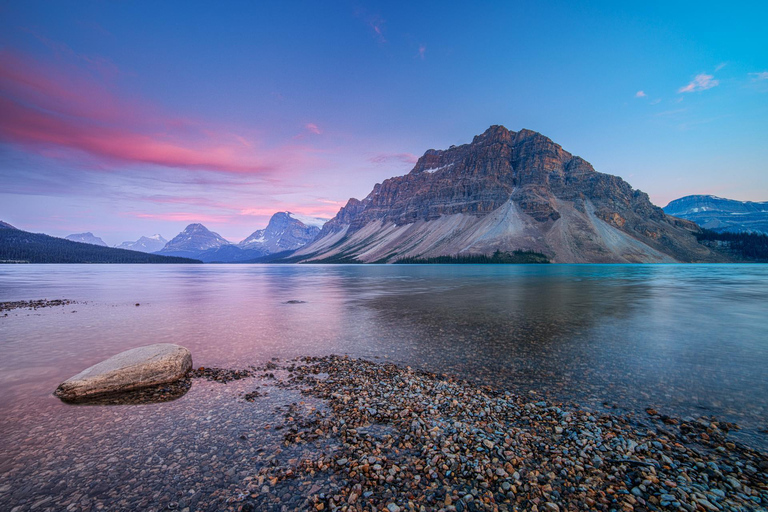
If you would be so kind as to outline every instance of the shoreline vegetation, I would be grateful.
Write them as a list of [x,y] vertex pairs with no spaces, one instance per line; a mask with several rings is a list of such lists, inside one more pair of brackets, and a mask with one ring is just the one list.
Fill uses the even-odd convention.
[[735,258],[743,262],[768,263],[768,235],[760,233],[744,232],[735,233],[731,232],[718,232],[706,229],[703,229],[701,233],[697,233],[696,236],[698,242],[711,248],[715,248],[726,252]]
[[[729,441],[728,431],[739,427],[706,417],[681,419],[667,417],[649,408],[646,418],[594,413],[574,405],[553,404],[531,395],[522,396],[442,375],[394,365],[329,355],[276,364],[272,362],[262,369],[275,379],[274,386],[299,389],[308,401],[286,407],[283,424],[273,427],[284,432],[282,446],[266,449],[268,464],[244,480],[242,489],[226,501],[236,510],[445,511],[510,510],[562,511],[567,510],[753,510],[768,506],[768,455]],[[256,389],[242,400],[257,402],[262,394]],[[309,406],[313,398],[326,406]]]
[[414,258],[412,257],[399,259],[393,262],[395,264],[546,264],[551,262],[547,256],[538,252],[517,250],[512,252],[505,252],[498,250],[491,255],[476,254],[445,256],[422,258]]

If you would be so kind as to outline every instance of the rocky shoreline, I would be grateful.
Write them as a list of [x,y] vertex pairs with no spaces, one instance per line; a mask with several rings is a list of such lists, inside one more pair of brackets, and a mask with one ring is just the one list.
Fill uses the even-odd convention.
[[[768,456],[728,440],[728,429],[735,427],[705,418],[680,420],[648,411],[651,422],[642,423],[626,417],[601,414],[511,394],[442,375],[344,357],[328,356],[272,365],[270,369],[278,387],[299,389],[309,402],[319,400],[325,407],[294,403],[284,409],[284,424],[273,427],[284,431],[283,444],[257,473],[246,478],[242,489],[227,501],[235,510],[385,510],[392,512],[411,510],[522,510],[545,511],[580,510],[673,510],[700,511],[765,509],[768,505]],[[246,399],[259,401],[258,391]]]
[[15,309],[23,309],[36,310],[42,308],[62,306],[73,304],[79,304],[79,302],[68,299],[56,299],[52,300],[44,299],[39,300],[25,301],[20,301],[0,302],[0,312],[4,312],[11,311]]
[[[519,394],[401,365],[335,356],[280,361],[238,369],[199,366],[177,382],[88,402],[98,407],[65,405],[50,413],[65,419],[60,430],[46,432],[33,426],[40,416],[27,408],[31,427],[3,440],[6,456],[0,459],[0,509],[13,511],[177,510],[182,511],[426,511],[533,510],[543,512],[574,510],[674,510],[689,511],[766,510],[768,503],[768,455],[735,442],[730,432],[737,426],[708,418],[671,418],[653,410],[627,416],[541,399],[538,393]],[[32,449],[16,450],[31,439],[36,443]]]

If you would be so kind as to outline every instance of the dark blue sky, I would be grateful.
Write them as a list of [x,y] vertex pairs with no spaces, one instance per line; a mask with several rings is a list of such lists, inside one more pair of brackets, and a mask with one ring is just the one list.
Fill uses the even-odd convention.
[[287,210],[329,217],[350,197],[364,197],[376,182],[405,173],[426,149],[465,143],[492,124],[537,130],[592,163],[598,171],[619,175],[661,205],[684,194],[707,193],[744,200],[768,200],[768,36],[764,26],[768,11],[766,2],[646,2],[630,5],[624,2],[489,2],[460,4],[443,2],[62,2],[13,1],[0,5],[0,218],[25,229],[58,235],[91,230],[111,244],[158,232],[170,239],[189,222],[200,221],[234,241],[265,225],[271,212]]

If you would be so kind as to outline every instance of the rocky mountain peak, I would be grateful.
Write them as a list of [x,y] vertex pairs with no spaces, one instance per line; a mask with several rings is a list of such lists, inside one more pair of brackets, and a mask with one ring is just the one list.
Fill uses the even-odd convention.
[[472,145],[503,143],[511,143],[516,134],[501,125],[491,125],[483,134],[477,135],[473,138]]
[[183,231],[183,232],[188,233],[201,232],[206,233],[210,232],[203,224],[199,223],[192,223],[187,226]]
[[225,245],[231,244],[218,234],[209,230],[203,225],[199,223],[193,223],[188,225],[185,229],[165,245],[160,252],[166,254],[180,255],[185,256]]
[[351,199],[323,229],[314,242],[298,251],[298,255],[316,253],[314,258],[356,258],[359,253],[361,261],[390,261],[399,257],[426,257],[464,253],[491,253],[495,250],[535,250],[562,262],[605,261],[693,261],[717,259],[690,234],[698,229],[694,224],[666,216],[662,210],[650,203],[648,196],[617,177],[596,172],[588,162],[568,152],[546,136],[531,130],[512,131],[496,124],[472,139],[473,143],[426,151],[407,175],[390,178],[375,186],[363,200]]
[[320,231],[321,226],[325,223],[325,219],[321,219],[290,212],[277,212],[271,218],[266,228],[255,231],[237,246],[243,249],[254,251],[258,250],[265,255],[283,251],[296,249],[305,245],[314,239]]

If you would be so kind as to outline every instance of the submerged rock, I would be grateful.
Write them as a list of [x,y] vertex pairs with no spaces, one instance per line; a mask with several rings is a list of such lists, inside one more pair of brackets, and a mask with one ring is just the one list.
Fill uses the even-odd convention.
[[188,349],[174,344],[155,344],[129,350],[122,352],[83,371],[60,384],[53,394],[64,401],[80,401],[94,397],[125,392],[177,381],[185,376],[192,366],[192,357]]

